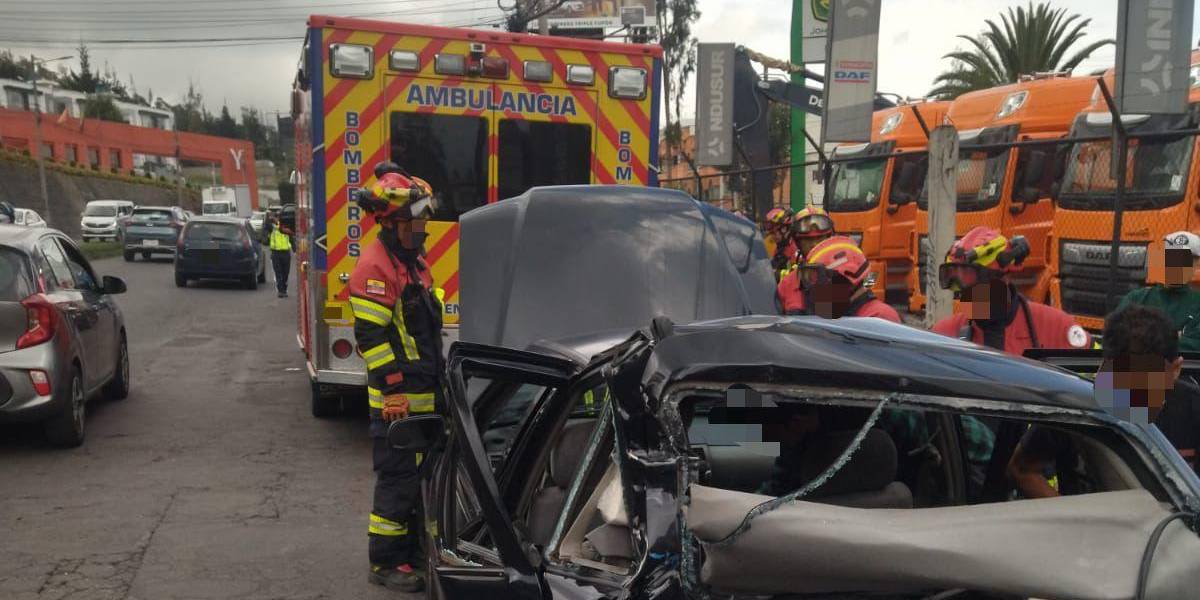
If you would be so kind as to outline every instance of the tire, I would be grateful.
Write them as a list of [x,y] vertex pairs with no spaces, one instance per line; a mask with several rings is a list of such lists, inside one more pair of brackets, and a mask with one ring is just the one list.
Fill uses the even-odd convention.
[[176,271],[175,276],[175,283],[177,287],[183,288],[187,288],[188,281],[186,276]]
[[135,262],[135,253],[131,251],[123,251],[123,257],[126,262]]
[[145,261],[150,261],[151,259],[151,253],[149,252],[142,252],[142,259]]
[[258,286],[257,276],[253,275],[248,275],[243,280],[243,286],[248,290],[257,290]]
[[105,386],[103,390],[104,397],[109,400],[122,400],[128,397],[130,386],[130,370],[127,341],[124,333],[121,333],[119,344],[117,369],[112,379]]
[[86,405],[81,374],[77,367],[73,367],[69,392],[70,396],[69,405],[63,410],[46,421],[44,425],[45,434],[49,442],[54,445],[65,448],[79,447],[84,442],[86,423]]
[[314,418],[329,418],[338,416],[341,412],[340,399],[336,396],[330,397],[326,397],[321,394],[319,382],[312,381],[310,385],[311,401],[311,413]]

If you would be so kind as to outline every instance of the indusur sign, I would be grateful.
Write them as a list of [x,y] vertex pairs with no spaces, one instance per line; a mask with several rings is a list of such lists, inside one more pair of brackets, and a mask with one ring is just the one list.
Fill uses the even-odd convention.
[[734,44],[700,44],[698,50],[696,131],[698,164],[709,166],[729,166],[733,160]]
[[1115,93],[1115,100],[1120,111],[1129,114],[1178,114],[1186,111],[1189,84],[1191,33],[1195,0],[1119,0]]

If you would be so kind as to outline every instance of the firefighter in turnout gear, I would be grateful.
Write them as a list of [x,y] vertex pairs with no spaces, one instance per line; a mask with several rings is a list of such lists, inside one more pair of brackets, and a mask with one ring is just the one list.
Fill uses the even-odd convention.
[[1072,317],[1059,309],[1028,300],[1008,280],[1008,274],[1018,272],[1030,249],[1024,237],[1016,236],[1010,240],[994,230],[980,225],[954,243],[939,270],[939,283],[943,289],[951,289],[960,302],[957,313],[937,323],[932,330],[937,333],[970,341],[1019,356],[1029,348],[1074,349],[1092,348],[1094,344],[1091,335],[1074,321]]
[[809,256],[818,245],[831,238],[835,234],[833,221],[826,211],[819,207],[809,206],[795,214],[789,228],[788,236],[794,249],[792,259],[780,275],[776,295],[777,308],[781,314],[790,315],[808,314],[809,307],[806,300],[805,293],[796,268],[805,263]]
[[789,208],[775,207],[766,214],[764,225],[765,236],[774,244],[774,253],[772,257],[772,266],[777,280],[788,271],[790,265],[795,259],[797,248],[790,234],[790,230],[793,218],[793,213]]
[[432,211],[432,191],[424,181],[404,175],[394,163],[382,163],[375,168],[377,184],[359,193],[358,203],[380,226],[377,239],[364,248],[349,281],[350,299],[355,319],[355,338],[366,364],[374,470],[377,477],[369,523],[370,582],[398,591],[417,592],[423,587],[422,577],[414,570],[421,555],[418,516],[421,512],[418,469],[419,454],[392,449],[386,442],[387,424],[414,414],[433,412],[441,384],[442,359],[442,305],[422,253],[425,223]]

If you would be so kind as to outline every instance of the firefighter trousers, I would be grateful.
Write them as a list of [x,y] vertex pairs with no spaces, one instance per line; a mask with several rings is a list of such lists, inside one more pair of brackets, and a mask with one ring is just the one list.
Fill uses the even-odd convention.
[[383,567],[393,567],[406,564],[419,568],[424,565],[415,564],[420,558],[420,485],[416,453],[399,451],[391,448],[384,437],[373,436],[373,466],[376,476],[373,504],[369,527],[369,557],[371,565]]

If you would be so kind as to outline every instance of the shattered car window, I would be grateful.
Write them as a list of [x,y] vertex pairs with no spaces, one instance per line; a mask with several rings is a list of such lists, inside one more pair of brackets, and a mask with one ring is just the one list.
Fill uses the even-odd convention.
[[[485,448],[494,471],[498,470],[507,456],[521,428],[531,414],[536,405],[536,400],[542,396],[546,388],[530,384],[516,386],[507,386],[505,393],[509,396],[494,408],[489,418],[478,421]],[[496,382],[476,378],[471,380],[469,389],[474,390],[477,385],[483,388],[495,382],[498,390],[501,386]]]

